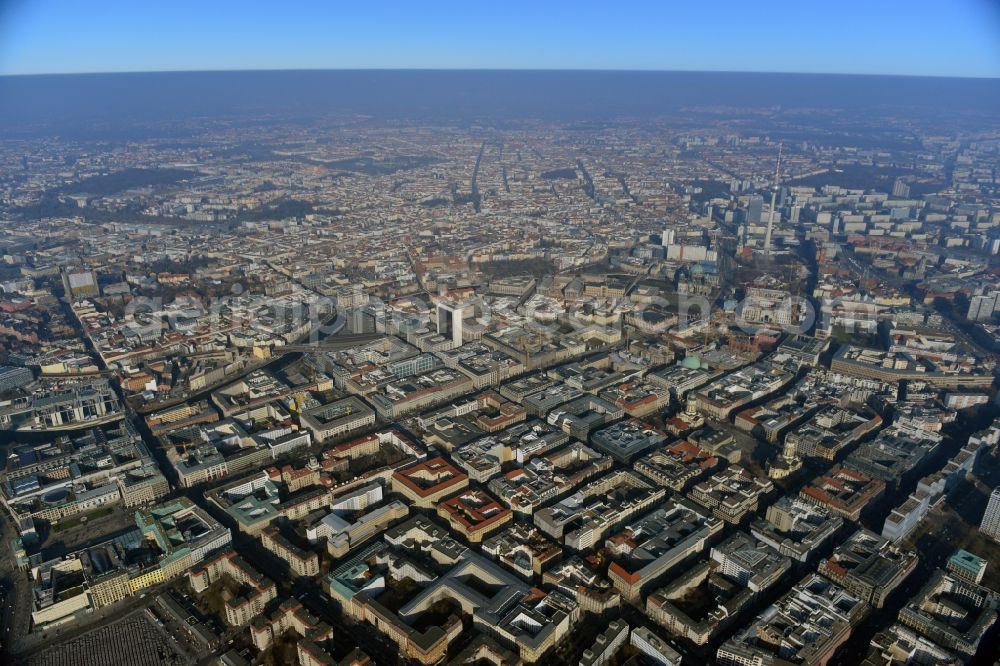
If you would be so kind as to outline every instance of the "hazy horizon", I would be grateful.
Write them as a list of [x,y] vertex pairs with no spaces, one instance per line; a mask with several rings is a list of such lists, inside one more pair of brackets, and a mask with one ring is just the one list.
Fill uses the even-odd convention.
[[649,119],[699,107],[819,111],[818,117],[837,109],[870,110],[879,116],[905,110],[905,115],[981,116],[995,118],[1000,112],[1000,80],[990,79],[867,75],[656,71],[569,70],[429,70],[410,69],[213,71],[0,76],[0,119],[4,134],[92,129],[105,122],[112,133],[137,125],[178,122],[194,118],[258,118],[266,116],[306,119],[352,114],[384,120],[420,120],[434,123],[520,121],[534,118],[563,121],[602,121],[632,117]]
[[161,69],[134,69],[56,72],[0,73],[0,78],[65,77],[99,75],[120,75],[211,73],[296,72],[472,72],[626,72],[680,74],[761,74],[815,76],[844,76],[890,78],[980,80],[1000,81],[1000,75],[975,75],[861,72],[841,71],[772,70],[739,69],[610,67],[414,67],[398,66],[344,67],[319,66],[315,67],[276,67]]

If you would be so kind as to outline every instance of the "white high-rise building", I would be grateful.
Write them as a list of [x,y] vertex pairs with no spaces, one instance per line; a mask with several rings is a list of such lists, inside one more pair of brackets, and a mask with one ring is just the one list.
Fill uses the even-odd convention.
[[967,314],[967,318],[972,321],[984,321],[988,320],[996,309],[998,297],[1000,292],[993,291],[979,295],[975,295],[971,298]]
[[896,178],[892,191],[892,196],[903,199],[909,197],[910,193],[910,188],[901,178]]
[[661,238],[661,246],[666,247],[673,244],[675,239],[675,230],[672,228],[665,228],[662,233]]
[[463,345],[463,311],[461,307],[453,306],[447,303],[439,303],[437,306],[437,321],[438,333],[444,336],[450,337],[455,347]]
[[670,645],[646,627],[638,627],[631,632],[631,644],[650,661],[658,666],[680,666],[683,657]]
[[996,541],[1000,541],[1000,487],[996,487],[992,492],[980,526],[981,531],[988,536]]

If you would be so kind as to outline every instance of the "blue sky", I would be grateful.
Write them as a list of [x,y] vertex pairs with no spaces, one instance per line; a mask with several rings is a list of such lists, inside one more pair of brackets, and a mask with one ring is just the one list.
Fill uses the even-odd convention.
[[189,0],[0,0],[0,74],[186,70],[320,68],[423,68],[640,69],[811,72],[1000,77],[1000,0],[711,0],[605,1],[520,0],[441,2],[430,0],[340,2]]

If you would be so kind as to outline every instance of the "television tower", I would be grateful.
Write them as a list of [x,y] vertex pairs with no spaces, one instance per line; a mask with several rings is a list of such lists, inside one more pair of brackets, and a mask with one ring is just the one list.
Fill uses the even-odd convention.
[[779,148],[773,185],[771,194],[770,207],[764,243],[766,256],[770,256],[772,247],[772,234],[776,203],[776,196],[779,188],[780,166],[783,144],[779,142]]

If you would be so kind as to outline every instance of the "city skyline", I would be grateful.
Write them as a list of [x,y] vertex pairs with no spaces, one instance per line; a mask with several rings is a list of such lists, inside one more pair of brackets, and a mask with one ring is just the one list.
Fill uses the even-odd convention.
[[872,666],[1000,664],[1000,30],[1000,6],[991,0],[810,3],[464,3],[160,3],[0,1],[0,662],[30,666],[464,666],[483,663],[511,666]]

